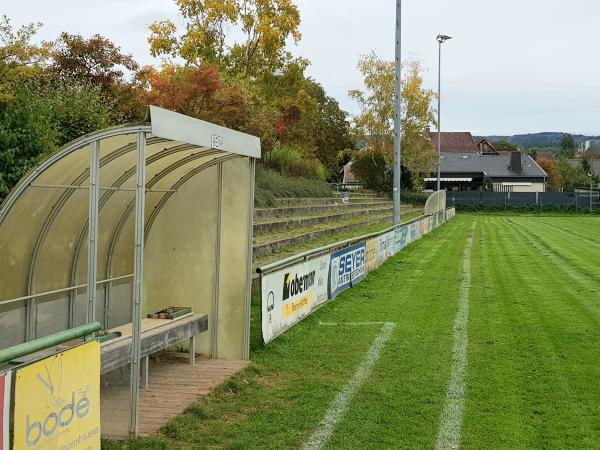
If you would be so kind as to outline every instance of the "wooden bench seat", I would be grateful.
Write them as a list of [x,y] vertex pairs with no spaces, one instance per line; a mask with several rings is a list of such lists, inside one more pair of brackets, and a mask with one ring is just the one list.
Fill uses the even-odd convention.
[[[147,368],[147,356],[186,340],[190,340],[190,363],[194,363],[195,350],[194,337],[199,334],[208,330],[208,315],[192,313],[175,319],[142,319],[141,328],[141,358],[144,358]],[[120,332],[121,336],[102,343],[101,348],[101,375],[131,363],[132,324],[127,324],[122,326],[107,330],[107,333]]]

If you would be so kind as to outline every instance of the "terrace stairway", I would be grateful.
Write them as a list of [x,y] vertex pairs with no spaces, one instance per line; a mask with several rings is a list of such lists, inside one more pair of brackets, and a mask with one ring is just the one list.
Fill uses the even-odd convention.
[[[358,193],[350,195],[349,203],[343,204],[340,197],[318,198],[280,198],[275,200],[275,206],[271,208],[256,208],[254,214],[254,233],[253,252],[255,259],[280,251],[290,246],[294,246],[315,239],[362,228],[370,225],[388,222],[391,223],[393,210],[392,202],[388,199],[378,197],[372,193]],[[417,210],[410,205],[403,205],[403,213]]]

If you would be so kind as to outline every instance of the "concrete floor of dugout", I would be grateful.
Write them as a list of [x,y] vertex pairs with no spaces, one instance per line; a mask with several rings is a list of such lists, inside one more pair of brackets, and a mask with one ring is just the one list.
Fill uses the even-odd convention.
[[[138,436],[146,436],[156,432],[163,426],[178,415],[202,396],[208,394],[216,387],[247,366],[250,361],[228,361],[216,359],[204,359],[196,358],[196,364],[192,367],[187,359],[164,354],[150,359],[148,389],[140,387]],[[103,438],[114,439],[125,439],[129,437],[128,433],[130,412],[129,405],[130,397],[128,380],[130,371],[124,370],[109,377],[103,376],[101,383],[101,430]]]

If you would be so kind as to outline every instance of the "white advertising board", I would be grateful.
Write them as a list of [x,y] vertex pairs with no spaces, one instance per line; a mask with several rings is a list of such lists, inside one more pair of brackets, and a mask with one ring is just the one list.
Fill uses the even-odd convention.
[[291,266],[281,270],[263,275],[261,282],[262,306],[262,329],[263,339],[266,344],[311,313],[317,307],[328,300],[328,281],[330,256],[326,255]]
[[378,237],[378,253],[379,265],[383,264],[386,260],[395,254],[394,246],[395,244],[395,233],[393,230]]

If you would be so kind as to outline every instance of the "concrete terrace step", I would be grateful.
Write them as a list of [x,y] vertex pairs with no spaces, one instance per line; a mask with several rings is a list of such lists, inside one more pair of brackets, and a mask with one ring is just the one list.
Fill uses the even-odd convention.
[[[274,205],[276,207],[290,207],[313,206],[332,204],[342,204],[341,197],[337,196],[332,197],[310,198],[279,198],[273,199]],[[351,197],[348,204],[365,203],[376,201],[391,201],[391,200],[384,198],[373,196],[367,196],[363,197]]]
[[[385,207],[393,205],[392,201],[384,200],[375,200],[370,202],[352,203],[345,204],[341,203],[334,203],[309,206],[266,208],[255,208],[254,215],[255,220],[271,218],[277,218],[314,215],[330,212],[355,210],[360,209],[370,209],[380,207]],[[410,207],[410,205],[403,205],[403,207]]]
[[338,221],[345,220],[357,217],[369,215],[392,214],[393,210],[391,206],[383,204],[385,206],[377,208],[361,209],[325,214],[318,216],[294,218],[289,218],[267,219],[262,222],[259,221],[254,223],[254,234],[268,233],[283,230],[305,227],[333,221]]
[[253,247],[253,255],[257,257],[265,255],[281,249],[287,246],[301,243],[309,240],[342,232],[349,231],[359,228],[378,223],[387,222],[391,224],[392,218],[392,213],[378,216],[362,221],[351,223],[344,225],[337,225],[330,227],[306,232],[277,239],[276,238],[272,241],[256,243]]

